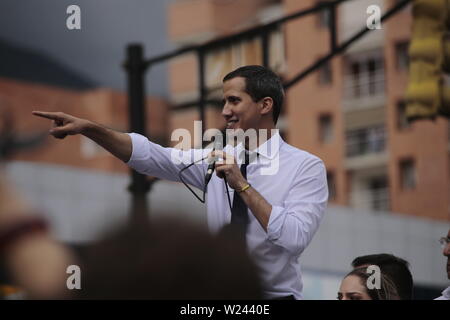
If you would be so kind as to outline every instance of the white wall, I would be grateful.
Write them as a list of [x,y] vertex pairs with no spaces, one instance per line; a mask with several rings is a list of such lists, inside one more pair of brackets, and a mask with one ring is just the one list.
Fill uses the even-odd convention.
[[[56,238],[63,241],[77,243],[87,242],[97,238],[108,229],[126,221],[131,205],[131,196],[127,190],[130,180],[128,175],[102,173],[98,171],[76,169],[72,167],[41,165],[22,162],[8,163],[7,170],[10,178],[21,191],[25,198],[41,211],[49,220]],[[180,215],[201,223],[205,223],[206,211],[205,207],[181,184],[163,181],[157,181],[148,198],[150,209],[150,215],[155,216],[160,212],[169,212],[174,215]]]

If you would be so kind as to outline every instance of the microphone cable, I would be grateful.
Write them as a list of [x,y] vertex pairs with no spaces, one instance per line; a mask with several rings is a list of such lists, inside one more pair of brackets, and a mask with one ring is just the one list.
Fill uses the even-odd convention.
[[[185,185],[188,189],[201,203],[205,203],[205,196],[207,188],[207,184],[205,183],[203,190],[203,196],[201,199],[197,194],[185,181],[182,174],[183,172],[195,164],[208,158],[208,156],[193,162],[190,164],[181,169],[178,174],[181,182]],[[231,202],[230,193],[226,177],[224,176],[223,180],[224,180],[227,197],[228,202],[230,210],[231,213],[232,211],[232,206]]]

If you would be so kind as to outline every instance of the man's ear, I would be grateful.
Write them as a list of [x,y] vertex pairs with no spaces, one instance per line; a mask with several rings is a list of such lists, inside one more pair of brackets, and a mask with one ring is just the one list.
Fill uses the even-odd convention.
[[270,97],[264,97],[261,101],[261,105],[260,114],[263,115],[271,113],[273,109],[273,99]]

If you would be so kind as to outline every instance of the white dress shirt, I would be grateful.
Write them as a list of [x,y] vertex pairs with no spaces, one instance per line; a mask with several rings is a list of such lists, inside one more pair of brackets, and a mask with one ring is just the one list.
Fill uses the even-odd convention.
[[[292,295],[297,299],[302,299],[302,284],[299,257],[312,239],[320,224],[327,204],[328,194],[325,165],[319,158],[309,153],[296,148],[284,142],[278,132],[256,149],[258,155],[257,160],[250,163],[247,168],[247,180],[255,190],[259,192],[272,207],[266,233],[249,209],[249,222],[246,237],[249,252],[260,269],[265,295],[268,299]],[[205,157],[213,150],[209,149],[192,149],[187,152],[172,148],[166,148],[151,142],[142,135],[131,133],[132,145],[132,156],[127,164],[138,172],[163,179],[180,182],[179,171],[188,164]],[[214,233],[218,231],[225,225],[230,223],[231,215],[224,181],[214,174],[207,188],[207,219],[210,230]],[[204,178],[208,164],[202,161],[183,172],[183,180],[189,184],[202,190],[204,186]],[[242,143],[235,147],[226,144],[224,151],[237,159],[243,148]],[[234,189],[229,188],[231,198],[233,202]]]

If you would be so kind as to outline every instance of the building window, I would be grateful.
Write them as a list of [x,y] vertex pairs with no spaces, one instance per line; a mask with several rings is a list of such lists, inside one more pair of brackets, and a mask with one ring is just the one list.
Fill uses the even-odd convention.
[[319,139],[321,143],[330,143],[333,139],[333,123],[332,116],[328,114],[324,115],[319,116]]
[[318,77],[319,85],[328,85],[332,83],[332,69],[330,61],[327,61],[319,70]]
[[345,98],[352,99],[357,99],[371,97],[383,94],[385,90],[384,69],[384,62],[382,50],[375,50],[364,53],[353,54],[346,56],[346,73],[344,85],[344,90]]
[[[318,27],[323,28],[327,28],[330,26],[331,22],[331,17],[330,10],[327,8],[323,8],[323,9],[319,11],[316,13],[317,17],[317,23]],[[328,2],[323,0],[321,1],[317,1],[316,4],[317,5]]]
[[364,174],[364,173],[352,181],[352,189],[350,193],[350,201],[352,206],[356,208],[362,208],[377,211],[388,211],[390,208],[390,197],[387,173],[368,174]]
[[376,79],[378,70],[379,60],[378,62],[375,58],[371,58],[367,60],[367,68],[369,80],[367,84],[368,88],[369,95],[372,96],[378,93]]
[[375,126],[347,131],[346,136],[346,153],[348,157],[359,156],[374,153],[379,153],[385,151],[385,144],[386,140],[385,133],[385,129],[384,125],[378,125],[380,126]]
[[327,180],[329,196],[328,200],[330,201],[335,200],[336,196],[336,187],[335,174],[332,172],[327,171]]
[[402,41],[404,42],[400,42],[396,43],[395,48],[396,60],[396,64],[397,70],[402,71],[408,70],[409,66],[409,42],[407,41]]
[[406,105],[405,101],[402,100],[397,103],[397,127],[399,130],[403,130],[409,128],[411,126],[407,118],[406,113]]
[[384,211],[389,210],[389,197],[388,180],[384,175],[380,177],[374,177],[370,178],[368,182],[368,186],[370,194],[370,205],[371,209],[379,211]]
[[[221,95],[222,81],[223,78],[228,72],[244,65],[262,64],[262,43],[261,39],[257,37],[253,37],[226,47],[221,47],[216,50],[209,51],[205,58],[205,69],[209,71],[206,74],[206,86],[210,92],[219,92]],[[277,73],[282,73],[285,67],[285,51],[284,34],[282,28],[277,28],[269,34],[269,67]]]
[[361,90],[360,77],[361,79],[360,72],[360,64],[356,62],[355,63],[351,63],[350,70],[350,80],[353,85],[351,89],[352,90],[348,92],[350,96],[354,97],[355,98],[359,98],[361,95]]
[[416,184],[416,178],[415,165],[414,160],[410,159],[400,160],[400,174],[401,186],[402,190],[410,190],[415,188]]

